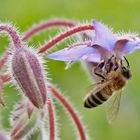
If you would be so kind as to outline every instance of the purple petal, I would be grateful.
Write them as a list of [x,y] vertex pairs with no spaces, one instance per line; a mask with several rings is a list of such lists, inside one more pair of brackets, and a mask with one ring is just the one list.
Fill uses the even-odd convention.
[[48,55],[47,57],[51,59],[62,61],[69,61],[84,60],[93,62],[97,62],[100,61],[101,56],[100,55],[97,49],[90,47],[83,46],[81,47],[82,46],[73,48],[70,49],[66,48],[53,53]]
[[140,49],[140,41],[128,41],[123,47],[122,51],[124,54],[128,54],[132,53],[137,50]]
[[108,27],[107,27],[101,23],[95,20],[93,20],[93,23],[95,31],[95,37],[93,39],[93,43],[92,45],[96,44],[102,47],[107,50],[112,50],[114,46],[115,42],[116,44],[117,38]]

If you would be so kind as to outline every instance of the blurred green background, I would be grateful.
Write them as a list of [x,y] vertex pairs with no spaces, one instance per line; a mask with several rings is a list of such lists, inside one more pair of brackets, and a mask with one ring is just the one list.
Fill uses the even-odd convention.
[[[57,85],[66,96],[69,97],[81,115],[80,115],[83,119],[84,123],[88,129],[89,135],[91,140],[125,140],[140,139],[140,82],[140,52],[136,52],[128,56],[127,57],[131,66],[133,76],[123,94],[121,102],[121,106],[119,115],[116,121],[112,125],[108,124],[105,114],[104,107],[102,106],[92,110],[88,110],[83,107],[83,99],[87,92],[87,87],[95,81],[90,81],[86,73],[82,68],[80,63],[75,63],[69,70],[64,70],[65,65],[63,62],[59,62],[51,60],[48,61],[47,65],[50,77],[53,84]],[[140,33],[140,0],[69,0],[19,0],[0,0],[0,18],[1,22],[9,21],[18,27],[21,32],[24,32],[35,23],[52,18],[64,18],[78,20],[83,22],[95,18],[102,21],[106,24],[114,28],[114,31],[118,32],[122,31],[127,32],[133,32]],[[12,106],[18,101],[19,97],[18,91],[14,88],[9,86],[5,86],[4,95],[7,105],[6,109],[0,108],[0,117],[1,121],[0,125],[8,130],[10,127],[8,120]],[[58,104],[57,109],[58,120],[61,134],[60,135],[61,139],[66,140],[70,140],[75,139],[74,131],[69,119],[66,115],[63,109]],[[51,31],[45,31],[28,42],[31,45],[38,46],[44,43],[44,40],[48,40],[50,36],[52,36],[59,32],[55,30]],[[2,54],[8,43],[8,39],[3,36],[0,39],[0,54]],[[68,40],[63,43],[58,45],[58,49],[64,47],[72,41]]]

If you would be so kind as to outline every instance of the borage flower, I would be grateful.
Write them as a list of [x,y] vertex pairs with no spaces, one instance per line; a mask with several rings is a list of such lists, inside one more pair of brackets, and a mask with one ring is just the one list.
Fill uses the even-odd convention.
[[[126,58],[125,57],[126,54],[128,54],[132,53],[137,50],[140,49],[140,39],[135,35],[127,35],[127,34],[122,36],[117,34],[113,34],[111,30],[106,26],[98,21],[94,20],[93,23],[93,29],[95,30],[95,34],[91,41],[88,41],[88,43],[84,42],[73,44],[69,47],[58,51],[49,55],[48,54],[48,58],[54,59],[56,60],[65,61],[69,63],[75,61],[80,60],[84,60],[88,65],[88,69],[91,74],[93,78],[101,83],[101,88],[97,86],[95,90],[91,90],[87,96],[86,96],[84,104],[84,107],[88,108],[92,108],[97,106],[103,103],[112,96],[113,96],[112,100],[109,104],[109,108],[107,110],[107,117],[109,122],[112,122],[116,117],[118,113],[119,107],[120,95],[122,94],[119,94],[122,89],[126,83],[131,77],[131,72],[129,69],[129,64]],[[124,66],[123,60],[125,60],[127,64],[127,67]],[[121,72],[122,76],[116,76],[116,74],[118,74]],[[108,84],[111,79],[111,83],[110,85]],[[113,71],[117,71],[118,69],[118,72],[116,73]],[[117,94],[114,94],[115,91]],[[114,76],[113,78],[113,74],[115,74]],[[107,88],[104,87],[106,86]]]
[[124,55],[129,54],[135,51],[136,50],[140,49],[140,39],[135,35],[126,35],[128,34],[123,35],[113,34],[113,32],[108,27],[96,20],[93,20],[93,24],[95,32],[95,35],[92,40],[88,45],[84,44],[80,46],[73,45],[76,47],[67,48],[63,49],[48,55],[48,59],[49,58],[56,60],[64,61],[68,62],[80,60],[83,60],[87,62],[100,62],[103,60],[107,61],[112,56],[114,56],[119,59],[122,60]]

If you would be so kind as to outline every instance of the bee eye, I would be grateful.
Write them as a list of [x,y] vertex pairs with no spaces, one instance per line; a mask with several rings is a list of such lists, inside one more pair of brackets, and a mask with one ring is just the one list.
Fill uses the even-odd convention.
[[121,71],[124,77],[128,79],[132,76],[131,75],[130,70],[125,67],[122,67]]

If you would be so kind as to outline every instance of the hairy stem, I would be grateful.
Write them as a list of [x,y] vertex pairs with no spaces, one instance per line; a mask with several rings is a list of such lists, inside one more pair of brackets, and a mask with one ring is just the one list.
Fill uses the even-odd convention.
[[39,49],[39,53],[43,53],[44,52],[50,48],[55,45],[59,42],[72,35],[76,33],[88,30],[93,30],[94,29],[93,25],[85,25],[81,26],[78,26],[71,29],[63,33],[51,40],[47,43],[41,48]]
[[53,95],[59,100],[60,100],[60,102],[64,105],[67,110],[67,112],[68,110],[70,114],[75,123],[75,124],[78,129],[80,136],[81,140],[86,140],[86,136],[83,124],[81,122],[78,116],[71,105],[62,95],[55,87],[51,86],[49,86],[50,89]]
[[12,39],[14,46],[14,47],[18,48],[22,46],[22,42],[19,35],[18,34],[15,28],[8,24],[0,24],[0,31],[4,31],[8,33]]
[[[72,27],[76,25],[74,22],[66,20],[61,20],[57,19],[59,20],[53,20],[47,21],[35,26],[35,27],[27,31],[21,39],[22,41],[26,41],[27,40],[34,35],[39,32],[43,30],[51,27],[62,26]],[[7,51],[3,56],[0,61],[0,70],[3,66],[7,61],[9,57],[10,51],[11,50],[13,49],[11,48],[7,50]]]
[[38,25],[31,29],[29,29],[29,32],[28,30],[22,38],[23,41],[28,39],[32,36],[41,31],[48,28],[58,26],[65,26],[72,27],[76,25],[74,22],[66,20],[56,19],[58,20],[52,20],[44,22]]
[[[51,27],[60,26],[64,26],[73,27],[77,25],[74,22],[66,20],[62,20],[58,19],[59,20],[53,20],[47,21],[36,26],[30,30],[26,32],[24,36],[20,39],[23,41],[25,41],[37,33],[43,30]],[[1,69],[3,65],[7,62],[7,60],[9,57],[10,51],[8,51],[13,49],[11,47],[3,56],[0,61],[0,69]],[[80,28],[79,26],[79,31],[77,31],[75,32],[75,29],[72,29],[72,31],[70,31],[66,32],[69,34],[69,32],[71,33],[71,35],[75,33],[84,30],[83,28],[82,30],[82,25]],[[18,42],[22,42],[19,39],[19,38],[16,32],[9,32],[13,35],[11,36],[14,36],[14,34],[18,37],[14,37],[16,41],[17,40]],[[46,49],[46,50],[44,50],[45,52],[47,49],[48,48],[52,47],[50,46],[51,47],[47,47],[47,46],[51,45],[53,46],[53,44],[50,42],[53,42],[53,40],[47,43],[49,44],[46,46]],[[89,36],[85,33],[82,34],[83,38],[90,38],[90,36]],[[38,51],[42,53],[41,51],[43,48]],[[54,42],[54,45],[57,43],[59,42],[58,40],[55,44]],[[94,27],[91,27],[91,31],[93,28]],[[65,38],[68,37],[67,35]],[[61,41],[62,39],[59,40]],[[91,26],[90,24],[89,26]]]
[[2,57],[0,61],[0,70],[2,68],[7,61],[9,57],[9,51],[7,51]]
[[47,102],[48,108],[49,122],[49,130],[50,136],[49,140],[55,140],[55,122],[54,111],[51,100],[48,96],[48,98]]

